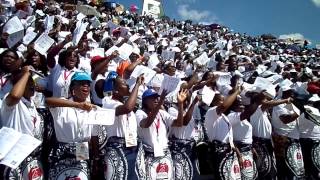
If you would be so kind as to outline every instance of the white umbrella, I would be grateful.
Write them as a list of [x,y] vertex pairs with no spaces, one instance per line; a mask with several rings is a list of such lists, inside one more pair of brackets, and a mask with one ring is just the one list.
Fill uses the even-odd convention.
[[93,7],[88,5],[78,5],[77,7],[77,11],[83,13],[85,15],[92,15],[100,17],[101,16],[99,12]]

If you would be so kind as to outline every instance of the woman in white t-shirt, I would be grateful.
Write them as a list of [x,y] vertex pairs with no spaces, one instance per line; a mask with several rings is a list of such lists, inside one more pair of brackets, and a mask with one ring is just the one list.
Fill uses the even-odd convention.
[[[95,144],[91,143],[93,149],[89,149],[89,142],[91,141],[91,137],[96,135],[96,127],[87,123],[88,119],[95,117],[95,112],[92,110],[94,106],[86,101],[90,93],[90,88],[91,78],[86,72],[76,72],[71,79],[70,87],[71,97],[69,100],[61,98],[56,98],[52,97],[45,100],[50,109],[54,122],[54,128],[57,141],[49,156],[49,171],[48,178],[49,180],[64,179],[69,179],[71,178],[84,180],[93,178],[91,175],[90,170],[91,166],[96,167],[98,158],[98,151]],[[92,164],[89,160],[89,152],[93,160]]]
[[164,110],[161,109],[165,99],[166,91],[164,90],[161,95],[159,100],[159,95],[153,89],[148,89],[143,93],[142,98],[142,110],[138,110],[136,114],[138,126],[138,134],[141,139],[144,146],[145,154],[144,158],[145,166],[145,171],[142,173],[140,178],[145,179],[165,179],[174,180],[174,171],[173,164],[170,152],[168,148],[168,139],[169,131],[171,127],[181,127],[183,124],[184,115],[183,117],[183,104],[187,96],[187,90],[182,90],[177,97],[178,103],[178,114],[177,119],[173,117]]
[[[274,149],[275,153],[279,179],[285,178],[290,179],[298,178],[302,178],[305,176],[305,172],[302,152],[301,147],[299,140],[299,120],[300,112],[294,104],[290,103],[288,104],[281,104],[277,106],[273,107],[272,118],[273,133],[272,136],[274,144]],[[287,99],[293,97],[293,93],[290,87],[284,86],[280,88],[279,95],[280,99]]]
[[[199,142],[200,137],[201,133],[201,126],[199,122],[195,120],[192,116],[193,114],[194,108],[198,101],[198,97],[197,95],[191,103],[191,93],[188,92],[188,96],[183,105],[183,108],[185,113],[184,117],[183,126],[179,127],[172,127],[170,131],[170,148],[172,156],[174,166],[175,170],[175,179],[178,180],[180,179],[189,180],[199,177],[199,169],[197,159],[193,151],[197,142]],[[169,108],[168,111],[171,116],[176,117],[178,116],[178,112],[176,103],[174,106]]]
[[[3,126],[11,128],[21,133],[30,135],[36,138],[41,141],[43,136],[43,120],[36,110],[36,106],[32,99],[35,92],[35,85],[31,76],[30,66],[25,66],[20,73],[16,73],[14,77],[11,78],[13,85],[12,89],[5,97],[1,107],[1,117]],[[29,177],[42,179],[44,176],[42,167],[41,158],[42,145],[35,150],[15,169],[11,169],[2,165],[0,167],[0,173],[3,179],[28,179]]]
[[248,120],[255,110],[256,110],[257,106],[245,107],[242,102],[241,96],[238,96],[236,102],[235,100],[230,108],[231,112],[227,116],[232,126],[233,134],[233,138],[235,145],[240,152],[239,157],[239,161],[241,168],[241,179],[252,179],[250,180],[256,179],[258,174],[255,162],[253,158],[252,139],[252,126]]
[[[69,87],[71,82],[71,78],[74,74],[76,71],[80,71],[77,68],[80,61],[79,58],[78,54],[76,53],[74,48],[68,48],[67,50],[63,50],[59,55],[58,62],[58,64],[52,63],[48,63],[49,67],[51,68],[49,77],[48,78],[48,89],[52,92],[52,96],[60,98],[60,97],[69,98],[70,96]],[[52,61],[52,57],[47,59],[50,60]],[[54,59],[53,57],[53,61],[55,61]],[[49,57],[49,52],[48,55]]]
[[[307,179],[320,179],[320,127],[319,123],[320,119],[316,112],[320,112],[320,100],[319,96],[315,94],[309,99],[308,104],[304,107],[306,111],[301,114],[300,118],[300,124],[299,128],[300,134],[300,140],[303,156]],[[309,110],[312,109],[312,111]]]
[[241,89],[237,86],[235,92],[226,98],[222,95],[220,93],[216,93],[214,98],[205,116],[205,121],[204,123],[209,142],[211,142],[211,154],[208,154],[208,158],[210,158],[211,162],[211,167],[213,170],[214,177],[218,179],[241,179],[240,168],[237,156],[239,154],[238,150],[234,147],[233,140],[233,136],[231,123],[227,117],[224,113],[232,104],[240,93]]
[[281,104],[290,103],[291,99],[271,100],[268,96],[265,91],[256,94],[252,97],[251,104],[249,107],[252,106],[258,107],[257,108],[250,118],[250,122],[252,126],[253,147],[257,155],[256,164],[257,164],[258,176],[259,179],[276,179],[276,165],[274,153],[273,146],[271,138],[272,132],[272,126],[268,114],[268,110],[275,106]]
[[[133,179],[131,180],[139,179],[138,176],[140,166],[139,165],[138,149],[137,128],[137,123],[135,115],[133,111],[135,107],[139,88],[143,83],[143,76],[139,76],[136,81],[136,83],[131,93],[129,92],[129,88],[124,79],[120,77],[115,71],[109,73],[104,85],[104,93],[112,96],[106,96],[102,101],[102,107],[108,109],[115,109],[115,120],[113,125],[107,126],[104,127],[106,131],[107,136],[102,147],[102,153],[104,156],[103,161],[104,167],[104,178],[107,180],[111,180],[115,179],[122,180]],[[126,101],[125,97],[129,97]]]

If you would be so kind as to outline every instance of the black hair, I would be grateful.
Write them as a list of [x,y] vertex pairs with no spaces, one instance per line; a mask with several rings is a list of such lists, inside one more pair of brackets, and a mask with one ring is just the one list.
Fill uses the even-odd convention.
[[[60,66],[65,67],[66,63],[66,59],[71,56],[74,51],[74,49],[72,48],[68,48],[68,49],[61,52],[58,59],[58,62]],[[77,55],[76,54],[77,59],[77,63],[76,63],[75,67],[78,67],[78,65],[80,62],[79,56]]]
[[24,65],[32,65],[32,56],[34,56],[37,52],[40,58],[40,64],[38,68],[43,74],[43,75],[47,76],[48,74],[48,70],[46,57],[43,55],[34,50],[32,51],[31,51],[27,54],[26,59],[26,63],[25,61]]
[[0,69],[6,73],[10,73],[8,71],[10,70],[6,69],[5,70],[3,63],[3,59],[4,55],[10,52],[14,53],[14,55],[15,55],[17,60],[19,60],[19,56],[15,50],[11,49],[6,49],[8,50],[3,51],[0,56]]

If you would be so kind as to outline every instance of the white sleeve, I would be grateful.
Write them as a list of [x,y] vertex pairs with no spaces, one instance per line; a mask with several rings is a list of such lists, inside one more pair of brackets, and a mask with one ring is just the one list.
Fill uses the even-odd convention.
[[176,121],[176,118],[172,116],[167,112],[163,110],[160,110],[159,112],[166,124],[170,127],[171,127],[174,121],[175,119]]
[[144,111],[140,110],[139,110],[134,114],[136,115],[136,119],[139,127],[141,127],[140,124],[140,122],[144,119],[148,117],[146,113]]

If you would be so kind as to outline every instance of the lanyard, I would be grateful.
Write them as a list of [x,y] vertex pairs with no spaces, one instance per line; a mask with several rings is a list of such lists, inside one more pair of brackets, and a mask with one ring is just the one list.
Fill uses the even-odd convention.
[[[8,81],[10,79],[3,77],[1,77],[1,82],[0,80],[1,86],[2,89]],[[5,79],[5,80],[2,79],[6,78]]]
[[157,119],[157,122],[155,123],[157,135],[158,138],[159,136],[160,123],[160,119],[158,115],[156,119]]
[[70,75],[71,75],[72,71],[69,71],[69,74],[67,74],[68,72],[66,69],[64,72],[64,80],[66,81]]

